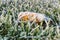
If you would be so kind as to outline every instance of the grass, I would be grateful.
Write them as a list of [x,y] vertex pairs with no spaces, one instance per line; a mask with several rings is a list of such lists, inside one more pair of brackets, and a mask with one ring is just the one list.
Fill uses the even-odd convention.
[[[6,1],[0,0],[0,40],[3,40],[1,39],[6,40],[59,40],[60,38],[60,28],[59,30],[60,26],[60,1],[59,0],[55,0],[54,2],[54,0],[50,1],[51,0],[47,1],[49,0],[4,0]],[[46,25],[47,25],[45,29],[43,31],[43,27],[42,24],[38,25],[34,24],[33,27],[30,22],[26,22],[24,25],[24,22],[21,21],[19,24],[17,21],[17,17],[20,11],[21,12],[25,12],[23,11],[28,11],[33,12],[40,13],[44,14],[52,19],[54,23],[54,25],[49,26],[49,25],[47,22]]]

